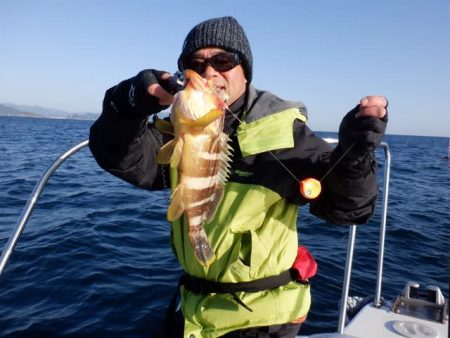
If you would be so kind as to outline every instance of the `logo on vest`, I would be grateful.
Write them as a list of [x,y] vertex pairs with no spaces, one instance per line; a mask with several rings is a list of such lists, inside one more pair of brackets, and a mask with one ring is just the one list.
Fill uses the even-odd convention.
[[234,170],[234,172],[233,173],[238,176],[243,177],[249,177],[253,176],[253,174],[255,173],[246,171],[240,170]]

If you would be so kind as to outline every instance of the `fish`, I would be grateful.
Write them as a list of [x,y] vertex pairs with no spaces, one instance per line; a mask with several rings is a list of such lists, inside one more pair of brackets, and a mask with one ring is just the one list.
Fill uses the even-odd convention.
[[208,266],[214,262],[216,257],[203,226],[212,221],[223,197],[224,187],[230,173],[231,151],[228,135],[223,132],[225,112],[227,108],[224,97],[216,93],[213,83],[208,82],[193,70],[186,70],[184,74],[184,88],[175,94],[170,113],[170,119],[173,126],[173,139],[162,146],[157,156],[157,163],[162,164],[170,164],[171,168],[176,168],[178,172],[178,184],[172,193],[171,200],[167,213],[168,222],[172,222],[185,215],[188,227],[188,236],[196,258],[204,266]]

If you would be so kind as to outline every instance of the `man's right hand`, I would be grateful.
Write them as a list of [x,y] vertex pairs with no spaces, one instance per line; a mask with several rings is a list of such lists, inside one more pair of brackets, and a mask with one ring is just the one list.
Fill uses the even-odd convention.
[[169,84],[171,77],[170,73],[153,69],[147,69],[140,72],[134,77],[119,83],[116,87],[112,88],[111,103],[121,116],[134,118],[144,118],[168,108],[173,101],[173,96],[169,91]]
[[138,73],[131,83],[128,97],[130,105],[140,112],[144,110],[148,112],[147,115],[151,115],[159,112],[167,108],[173,102],[173,95],[163,88],[168,82],[171,76],[168,72],[151,69],[147,69]]
[[159,100],[159,104],[163,106],[169,105],[172,104],[173,100],[173,96],[167,89],[167,85],[170,83],[172,75],[170,73],[164,72],[156,83],[154,82],[149,85],[147,89],[148,94],[152,96],[157,97]]

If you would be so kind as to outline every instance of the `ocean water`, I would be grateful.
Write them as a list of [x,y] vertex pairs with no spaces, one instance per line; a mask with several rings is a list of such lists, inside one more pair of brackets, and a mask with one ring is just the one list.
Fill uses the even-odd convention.
[[[0,337],[94,336],[99,337],[151,337],[151,332],[159,327],[181,271],[170,249],[169,226],[164,218],[169,196],[168,192],[150,192],[131,186],[102,171],[86,147],[67,160],[50,179],[0,280]],[[392,300],[408,280],[439,286],[448,298],[448,283],[450,207],[450,170],[448,158],[448,138],[387,135],[385,139],[392,153],[391,179],[382,294],[385,299]],[[0,117],[0,245],[3,249],[37,181],[45,169],[64,151],[87,138],[91,121],[56,120]],[[306,206],[299,211],[298,229],[301,243],[309,247],[319,264],[319,273],[312,281],[313,302],[310,314],[300,333],[305,334],[336,330],[349,228],[329,225],[310,215]],[[357,296],[374,296],[380,212],[379,202],[376,213],[368,225],[358,227],[350,294]],[[381,150],[377,152],[381,184],[384,156]]]

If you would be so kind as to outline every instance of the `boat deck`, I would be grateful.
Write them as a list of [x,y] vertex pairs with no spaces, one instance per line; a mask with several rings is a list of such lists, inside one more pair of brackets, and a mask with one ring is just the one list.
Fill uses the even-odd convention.
[[346,325],[343,334],[335,333],[328,333],[314,334],[310,336],[297,336],[297,338],[397,338],[401,337],[420,338],[448,338],[449,332],[449,328],[448,324],[440,323],[436,321],[431,321],[392,312],[389,307],[385,306],[378,308],[374,307],[373,304],[368,304]]
[[392,312],[389,308],[385,307],[377,308],[370,304],[365,306],[345,328],[344,333],[348,335],[359,337],[375,338],[384,337],[388,338],[393,337],[412,337],[423,338],[427,337],[444,338],[448,337],[448,325],[434,321],[426,320]]

